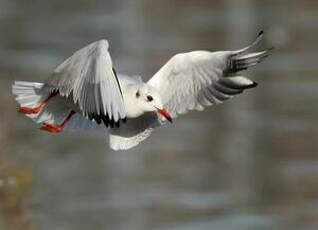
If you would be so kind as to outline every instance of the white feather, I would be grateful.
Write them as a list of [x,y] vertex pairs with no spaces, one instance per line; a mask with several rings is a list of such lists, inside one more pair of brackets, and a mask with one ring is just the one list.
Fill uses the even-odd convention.
[[242,54],[259,42],[263,36],[262,31],[252,44],[242,49],[235,51],[221,51],[217,52],[201,51],[194,51],[187,53],[181,53],[174,56],[148,81],[148,84],[155,88],[160,92],[164,106],[176,117],[178,113],[183,114],[194,109],[199,110],[203,110],[204,106],[208,106],[221,103],[234,95],[242,92],[246,89],[256,86],[256,83],[242,76],[238,76],[237,72],[255,65],[267,57],[269,50],[255,53]]
[[104,115],[108,114],[110,118],[116,121],[126,117],[123,100],[117,80],[112,68],[112,63],[110,55],[108,51],[108,42],[105,40],[101,40],[93,43],[76,52],[69,58],[59,66],[56,69],[46,85],[47,87],[51,87],[59,90],[60,94],[67,96],[72,93],[74,102],[78,104],[83,114],[87,115],[93,113],[98,115],[101,111]]

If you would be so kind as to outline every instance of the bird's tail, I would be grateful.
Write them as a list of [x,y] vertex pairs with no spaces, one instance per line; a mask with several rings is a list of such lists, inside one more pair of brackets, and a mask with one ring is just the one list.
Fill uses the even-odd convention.
[[[32,82],[22,81],[15,81],[13,85],[12,86],[12,93],[16,96],[16,100],[19,104],[21,109],[22,108],[32,108],[45,99],[49,94],[49,92],[46,92],[42,90],[42,89],[44,85],[43,83]],[[27,116],[32,114],[26,114]]]
[[[65,100],[61,100],[63,99],[55,93],[48,90],[44,88],[44,84],[35,82],[19,81],[15,81],[12,87],[12,93],[16,96],[16,100],[20,106],[18,110],[21,113],[32,119],[34,122],[38,123],[49,122],[54,123],[58,122],[64,118],[67,114],[68,110],[65,104]],[[47,102],[48,103],[42,103]]]
[[[12,87],[12,93],[16,96],[16,100],[20,106],[18,110],[21,113],[32,119],[35,122],[41,124],[47,123],[52,124],[59,124],[63,122],[70,112],[71,110],[67,104],[66,98],[63,97],[45,88],[43,83],[32,82],[22,81],[15,81]],[[87,130],[93,130],[100,129],[96,123],[90,120],[83,116],[79,113],[76,113],[68,123],[64,130],[72,131]],[[46,101],[45,105],[42,103]]]

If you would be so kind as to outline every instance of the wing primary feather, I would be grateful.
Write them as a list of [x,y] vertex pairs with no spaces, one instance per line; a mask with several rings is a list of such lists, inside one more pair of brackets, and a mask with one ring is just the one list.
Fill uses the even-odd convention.
[[107,128],[109,124],[109,118],[107,114],[102,116],[103,123],[104,123]]
[[228,99],[232,97],[229,95],[227,95],[221,92],[216,90],[213,86],[209,86],[211,87],[208,87],[208,89],[214,97],[221,101],[227,100]]
[[120,90],[121,96],[123,97],[122,91],[119,81],[117,74],[117,73],[114,68],[113,66],[112,69],[112,70],[114,74],[117,84]]
[[120,118],[125,117],[124,105],[122,91],[117,74],[113,68],[111,57],[108,51],[108,42],[105,40],[102,40],[92,43],[77,51],[60,65],[55,70],[48,81],[46,85],[54,89],[59,90],[61,95],[66,96],[72,95],[74,103],[77,103],[82,112],[83,115],[100,122],[101,120],[97,116],[106,115],[111,120],[115,115],[115,119],[120,113]]
[[198,95],[198,101],[201,105],[205,106],[209,106],[214,105],[212,104],[214,103],[209,100],[208,99],[205,95],[204,91],[201,91]]
[[251,53],[241,56],[237,56],[233,55],[229,57],[227,66],[223,73],[226,75],[230,75],[233,73],[235,73],[244,70],[248,68],[256,65],[261,62],[267,57],[268,57],[269,53],[272,49],[269,49],[267,50],[255,53]]
[[222,85],[219,81],[214,83],[214,88],[219,91],[225,94],[230,95],[235,95],[243,92],[243,90],[239,89],[235,89],[225,86],[227,85]]
[[262,39],[264,35],[264,31],[262,29],[258,34],[254,42],[250,45],[234,52],[234,55],[238,55],[243,53],[245,52],[259,43]]
[[220,83],[225,86],[229,88],[235,89],[238,90],[242,90],[255,87],[256,85],[257,87],[257,83],[250,80],[244,77],[238,77],[240,76],[236,77],[224,78],[220,79]]
[[208,101],[209,101],[214,104],[218,104],[222,101],[220,101],[213,96],[208,89],[207,87],[203,92],[204,92],[204,94]]
[[114,120],[110,120],[109,123],[110,127],[113,128],[114,128]]

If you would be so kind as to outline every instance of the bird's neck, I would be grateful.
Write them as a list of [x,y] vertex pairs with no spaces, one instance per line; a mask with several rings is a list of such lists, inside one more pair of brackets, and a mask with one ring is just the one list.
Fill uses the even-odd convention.
[[127,118],[135,118],[140,116],[144,114],[144,110],[143,110],[138,106],[138,102],[135,96],[135,87],[132,85],[127,85],[123,91],[123,96],[126,114]]

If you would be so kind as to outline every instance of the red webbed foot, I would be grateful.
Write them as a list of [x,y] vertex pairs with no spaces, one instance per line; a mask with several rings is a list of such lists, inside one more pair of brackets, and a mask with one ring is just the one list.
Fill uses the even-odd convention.
[[58,133],[62,131],[64,127],[59,125],[55,125],[46,123],[43,123],[42,127],[39,129],[46,131],[54,133]]
[[76,112],[72,111],[69,114],[61,124],[58,125],[50,124],[47,123],[45,121],[40,129],[46,131],[54,133],[58,133],[62,131],[67,123]]
[[19,113],[26,114],[38,114],[50,99],[54,97],[58,94],[58,91],[55,91],[51,93],[44,101],[40,103],[35,107],[31,108],[32,107],[20,107],[18,111]]
[[37,107],[32,108],[28,107],[20,107],[18,111],[19,113],[26,114],[38,114],[40,111],[42,107],[43,106],[39,106]]

